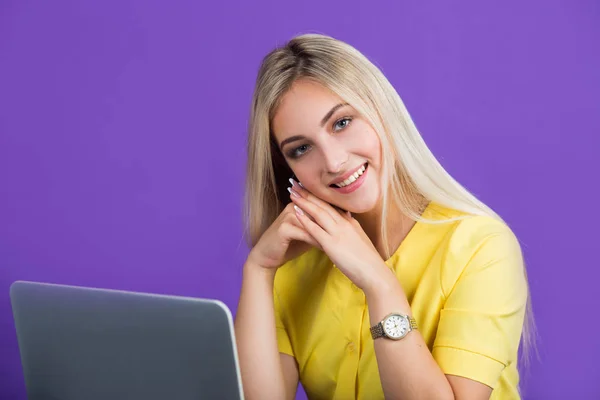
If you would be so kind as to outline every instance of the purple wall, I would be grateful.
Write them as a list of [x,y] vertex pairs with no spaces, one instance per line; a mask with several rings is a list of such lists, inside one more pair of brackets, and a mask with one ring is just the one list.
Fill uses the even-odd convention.
[[350,42],[376,62],[400,92],[428,144],[451,173],[505,217],[522,240],[527,259],[539,332],[540,361],[535,361],[524,380],[526,399],[600,399],[597,282],[600,275],[594,249],[598,249],[597,162],[591,159],[600,149],[600,9],[596,1],[543,1],[493,5],[479,1],[389,2],[387,8],[375,8],[364,1],[324,2],[264,2],[258,5],[180,1],[112,1],[1,2],[0,7],[0,293],[0,399],[25,399],[24,387],[8,294],[9,284],[18,279],[219,298],[235,311],[246,248],[242,238],[240,211],[244,171],[246,123],[255,74],[263,54],[299,32],[323,32]]

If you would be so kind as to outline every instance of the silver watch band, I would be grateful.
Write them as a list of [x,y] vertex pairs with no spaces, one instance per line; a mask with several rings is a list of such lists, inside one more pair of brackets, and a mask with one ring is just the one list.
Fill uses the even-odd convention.
[[378,339],[376,338],[384,337],[385,335],[382,322],[380,322],[374,326],[370,328],[371,335],[373,339]]
[[[383,327],[383,321],[380,321],[379,323],[374,326],[370,328],[371,335],[373,339],[375,339],[386,336]],[[410,326],[410,331],[418,329],[416,319],[413,317],[409,316],[406,318],[408,318]]]

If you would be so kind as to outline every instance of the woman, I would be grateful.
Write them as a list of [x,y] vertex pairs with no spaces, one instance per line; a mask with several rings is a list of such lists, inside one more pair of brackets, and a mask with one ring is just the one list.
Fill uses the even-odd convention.
[[235,325],[243,385],[247,399],[293,399],[300,379],[310,399],[518,399],[517,354],[521,338],[527,343],[528,287],[519,243],[502,219],[454,180],[435,159],[420,136],[398,94],[380,71],[355,48],[323,35],[301,35],[266,56],[259,71],[251,110],[246,198],[246,214],[251,250],[244,266],[242,287]]

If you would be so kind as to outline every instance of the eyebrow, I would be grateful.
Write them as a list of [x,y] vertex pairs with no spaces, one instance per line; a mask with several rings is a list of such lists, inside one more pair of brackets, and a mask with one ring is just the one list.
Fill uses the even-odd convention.
[[[342,107],[343,107],[349,104],[347,103],[341,103],[334,106],[323,118],[320,123],[321,127],[323,127],[335,112]],[[299,135],[295,135],[290,137],[283,140],[279,146],[281,150],[282,150],[285,145],[292,142],[304,139],[304,136]]]
[[295,135],[295,136],[290,137],[282,141],[279,147],[280,147],[281,150],[283,150],[283,147],[287,144],[296,141],[304,139],[304,136],[299,135]]
[[321,121],[321,127],[323,127],[331,117],[338,109],[347,105],[349,104],[347,103],[340,103],[335,106],[325,115]]

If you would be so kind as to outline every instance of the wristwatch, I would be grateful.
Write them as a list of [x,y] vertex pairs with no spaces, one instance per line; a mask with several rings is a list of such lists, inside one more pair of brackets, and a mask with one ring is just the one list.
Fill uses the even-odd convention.
[[381,322],[370,328],[371,334],[373,339],[384,337],[394,340],[399,340],[403,338],[411,331],[417,329],[417,324],[415,319],[409,316],[397,313],[391,313],[384,318]]

